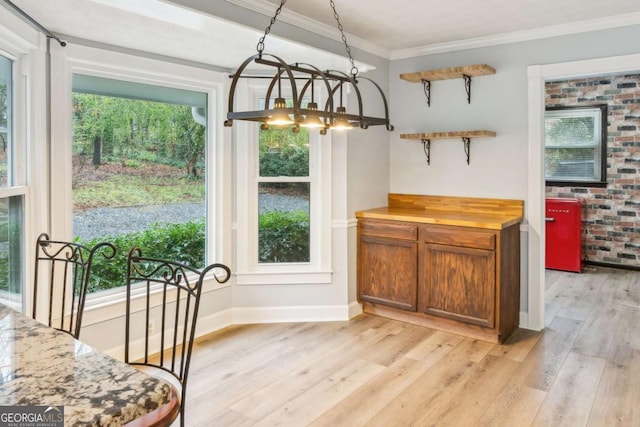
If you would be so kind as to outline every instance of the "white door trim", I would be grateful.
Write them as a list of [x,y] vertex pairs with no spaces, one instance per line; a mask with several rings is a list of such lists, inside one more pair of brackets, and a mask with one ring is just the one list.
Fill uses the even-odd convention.
[[528,171],[529,175],[527,216],[529,227],[528,265],[528,328],[541,331],[544,327],[544,292],[545,288],[544,275],[544,249],[545,245],[544,226],[544,200],[545,196],[544,173],[544,143],[543,139],[544,103],[544,89],[545,81],[631,72],[638,72],[640,68],[640,54],[628,55],[544,65],[533,65],[528,67],[528,100],[529,110],[528,117],[529,123],[528,138],[529,142]]

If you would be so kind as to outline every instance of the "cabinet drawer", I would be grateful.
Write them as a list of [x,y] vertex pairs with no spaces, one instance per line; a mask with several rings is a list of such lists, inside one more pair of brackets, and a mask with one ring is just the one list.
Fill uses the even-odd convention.
[[378,221],[360,220],[358,223],[359,232],[364,235],[371,235],[401,239],[406,240],[417,240],[417,225],[407,223]]
[[495,250],[495,234],[491,232],[487,232],[458,227],[460,228],[421,227],[419,237],[420,241],[445,245],[491,250]]

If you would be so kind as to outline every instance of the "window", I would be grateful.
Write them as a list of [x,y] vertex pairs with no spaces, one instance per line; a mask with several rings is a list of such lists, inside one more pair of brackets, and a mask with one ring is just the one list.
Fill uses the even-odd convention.
[[127,253],[133,247],[139,247],[149,256],[178,260],[199,269],[205,265],[206,207],[205,203],[207,95],[203,93],[85,75],[74,73],[72,113],[73,138],[72,145],[73,232],[74,239],[90,247],[102,241],[111,241],[117,248],[114,260],[98,257],[94,260],[95,281],[90,284],[89,293],[123,286]]
[[289,129],[273,127],[271,129],[259,131],[259,171],[257,179],[258,195],[258,263],[269,263],[310,262],[310,204],[311,184],[309,174],[309,131],[302,127],[299,133],[294,133]]
[[545,177],[548,185],[606,185],[606,159],[607,105],[602,105],[583,107],[547,107],[545,115]]
[[[270,284],[318,284],[331,282],[330,262],[331,254],[331,181],[330,177],[331,161],[331,134],[321,136],[317,130],[301,128],[299,133],[293,133],[290,126],[282,127],[271,126],[269,130],[262,130],[258,123],[237,123],[236,141],[237,171],[237,283],[241,285]],[[265,89],[262,82],[242,83],[246,85],[247,104],[259,109],[264,102]],[[321,91],[316,86],[316,96]]]
[[21,180],[17,173],[16,162],[16,150],[14,126],[15,95],[13,81],[15,61],[0,55],[0,301],[20,310],[22,303],[21,275],[22,269],[22,231],[23,215],[22,211],[24,187],[17,186]]
[[[99,221],[88,237],[109,241],[119,247],[117,256],[126,257],[132,243],[140,246],[144,255],[159,256],[170,248],[181,262],[193,255],[206,261],[228,263],[224,249],[230,233],[225,222],[223,174],[227,163],[222,122],[224,84],[229,78],[223,73],[70,43],[59,53],[64,60],[52,62],[52,73],[59,78],[52,88],[51,128],[51,178],[53,195],[50,199],[50,234],[61,239],[84,238],[82,228],[88,224],[87,212],[92,209]],[[92,270],[103,282],[95,284],[88,297],[84,322],[87,326],[121,317],[124,293],[120,283],[113,280],[113,275],[127,270],[122,265],[96,257],[103,263]],[[199,143],[195,164],[189,164],[187,141]],[[161,217],[150,218],[156,208],[166,208],[171,212]],[[226,286],[209,279],[205,284],[207,291]],[[105,210],[126,210],[125,215],[113,216],[101,215]],[[186,225],[175,233],[167,233],[164,226]],[[81,115],[96,115],[89,126]],[[89,187],[98,192],[100,200],[87,194]],[[187,219],[185,205],[198,214]],[[126,236],[131,232],[141,232],[133,241]],[[131,231],[134,222],[143,227]],[[182,239],[187,234],[198,239]],[[116,126],[105,126],[108,122],[120,124]],[[149,177],[149,166],[155,169]],[[115,219],[115,226],[106,222]],[[179,182],[177,186],[164,184]]]

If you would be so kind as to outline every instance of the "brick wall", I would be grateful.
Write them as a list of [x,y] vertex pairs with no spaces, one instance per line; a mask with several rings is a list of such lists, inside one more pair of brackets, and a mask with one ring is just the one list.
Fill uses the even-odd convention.
[[567,197],[583,199],[586,210],[583,223],[584,235],[583,243],[587,260],[625,266],[640,267],[640,74],[598,77],[546,83],[546,106],[578,106],[608,103],[607,174],[607,187],[603,188],[573,186],[569,187],[546,187],[546,197]]

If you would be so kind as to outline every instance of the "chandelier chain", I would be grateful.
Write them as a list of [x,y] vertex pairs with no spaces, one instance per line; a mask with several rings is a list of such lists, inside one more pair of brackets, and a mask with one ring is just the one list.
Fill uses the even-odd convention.
[[334,13],[334,17],[337,23],[338,28],[341,34],[342,41],[344,42],[346,52],[350,61],[352,67],[350,71],[354,79],[357,77],[359,71],[355,64],[354,60],[351,53],[351,49],[349,45],[337,12],[334,1],[330,0],[330,5]]
[[260,38],[256,47],[259,54],[261,56],[264,50],[264,41],[267,35],[270,33],[272,25],[275,24],[276,20],[287,0],[282,0],[279,6],[276,10],[274,15],[271,19],[269,24],[266,28],[263,36]]

